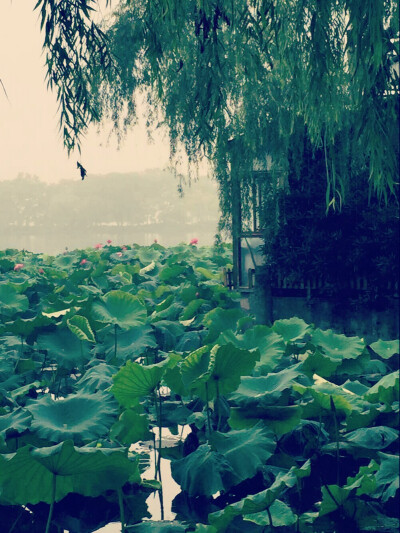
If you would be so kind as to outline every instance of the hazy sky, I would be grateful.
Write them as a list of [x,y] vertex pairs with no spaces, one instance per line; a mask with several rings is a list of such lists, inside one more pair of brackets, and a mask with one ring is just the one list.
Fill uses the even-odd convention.
[[144,126],[139,125],[129,135],[119,151],[114,139],[107,148],[107,135],[98,136],[95,128],[91,129],[82,144],[82,154],[68,157],[58,130],[58,119],[56,97],[46,88],[44,63],[45,59],[42,53],[42,39],[37,12],[32,11],[37,0],[0,0],[0,76],[8,95],[7,99],[0,84],[0,179],[14,178],[20,171],[36,175],[46,181],[53,182],[62,179],[80,179],[76,167],[76,159],[80,160],[90,173],[97,173],[140,171],[149,168],[163,168],[168,165],[169,145],[167,138],[161,135],[155,136],[153,144],[149,144]]

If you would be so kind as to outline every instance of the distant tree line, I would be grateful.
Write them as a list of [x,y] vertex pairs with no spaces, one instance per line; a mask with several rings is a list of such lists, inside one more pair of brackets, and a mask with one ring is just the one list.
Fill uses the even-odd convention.
[[128,228],[145,226],[160,227],[174,231],[186,227],[217,227],[218,219],[218,195],[216,185],[205,178],[192,183],[191,187],[186,187],[184,197],[179,197],[178,184],[171,173],[159,170],[140,173],[97,175],[89,175],[85,181],[78,180],[66,180],[53,184],[48,184],[35,177],[20,174],[15,180],[0,181],[0,231],[17,231],[44,232],[52,228],[56,229],[89,231],[104,228]]

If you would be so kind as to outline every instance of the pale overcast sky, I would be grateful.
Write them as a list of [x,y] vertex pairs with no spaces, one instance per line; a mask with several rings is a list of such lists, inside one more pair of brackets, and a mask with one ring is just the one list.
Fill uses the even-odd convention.
[[149,168],[165,168],[168,164],[169,144],[165,135],[155,136],[153,144],[149,144],[144,126],[138,126],[129,134],[119,151],[114,139],[107,148],[107,135],[98,136],[95,129],[90,130],[82,145],[82,154],[67,156],[58,129],[57,105],[55,95],[47,90],[45,79],[44,58],[42,51],[42,39],[38,19],[38,13],[32,11],[37,0],[0,0],[0,76],[8,95],[8,101],[0,85],[0,179],[12,179],[20,172],[28,173],[50,182],[66,179],[80,179],[75,165],[78,158],[91,174],[115,172],[140,171]]

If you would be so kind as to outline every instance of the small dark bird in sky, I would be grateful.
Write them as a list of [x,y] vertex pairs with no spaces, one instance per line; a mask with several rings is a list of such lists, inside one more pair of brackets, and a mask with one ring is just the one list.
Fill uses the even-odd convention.
[[84,180],[85,177],[87,173],[86,169],[77,161],[77,169],[79,169],[82,180]]

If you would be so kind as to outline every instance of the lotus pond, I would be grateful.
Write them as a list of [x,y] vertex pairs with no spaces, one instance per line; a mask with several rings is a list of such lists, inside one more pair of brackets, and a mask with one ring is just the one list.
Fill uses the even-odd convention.
[[[399,526],[398,496],[399,482],[398,424],[399,408],[398,340],[379,340],[368,346],[363,339],[321,330],[298,318],[279,320],[270,326],[258,324],[240,308],[239,295],[222,285],[221,270],[231,262],[231,249],[225,245],[213,249],[182,244],[174,248],[131,246],[121,248],[110,245],[101,248],[78,250],[54,257],[15,250],[0,251],[0,523],[2,532],[28,533],[93,532],[114,521],[126,532],[288,532],[395,531]],[[163,467],[170,464],[172,478],[179,487],[166,521],[163,512]],[[161,513],[156,518],[149,513],[148,501],[159,497]]]

